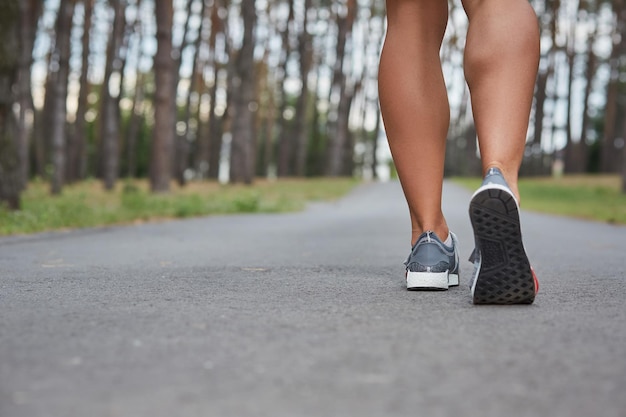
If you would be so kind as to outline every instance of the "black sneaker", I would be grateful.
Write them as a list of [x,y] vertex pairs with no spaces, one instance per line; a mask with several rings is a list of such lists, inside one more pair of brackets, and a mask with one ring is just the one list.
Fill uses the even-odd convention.
[[475,249],[470,259],[475,267],[471,282],[471,291],[474,304],[532,304],[538,289],[538,283],[527,256],[522,240],[518,203],[499,169],[490,167],[481,186],[471,198],[469,213],[475,237]]
[[452,246],[447,246],[441,241],[434,232],[428,231],[422,234],[414,245],[408,258],[405,263],[406,269],[407,290],[446,290],[451,286],[459,286],[459,260],[457,247],[458,245],[456,236],[451,232]]

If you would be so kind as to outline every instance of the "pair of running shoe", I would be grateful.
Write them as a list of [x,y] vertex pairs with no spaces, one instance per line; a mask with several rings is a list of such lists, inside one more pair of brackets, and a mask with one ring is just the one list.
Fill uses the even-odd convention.
[[[538,281],[529,261],[522,241],[518,203],[499,169],[490,167],[481,186],[471,198],[469,213],[475,239],[475,248],[470,258],[474,265],[474,271],[470,283],[473,304],[532,304],[538,289]],[[426,231],[418,238],[405,264],[406,268],[407,290],[447,290],[450,286],[459,286],[459,261],[457,237],[450,231],[450,240],[447,245],[434,232]]]

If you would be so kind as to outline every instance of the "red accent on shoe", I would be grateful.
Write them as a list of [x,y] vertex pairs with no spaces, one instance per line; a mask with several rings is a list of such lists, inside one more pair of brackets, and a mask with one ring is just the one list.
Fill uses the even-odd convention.
[[537,294],[539,290],[539,283],[538,279],[534,270],[531,265],[531,272],[533,276],[535,289],[535,294]]

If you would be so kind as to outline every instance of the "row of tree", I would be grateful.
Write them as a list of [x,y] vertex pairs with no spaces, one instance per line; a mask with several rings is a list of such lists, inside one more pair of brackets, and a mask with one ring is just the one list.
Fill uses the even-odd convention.
[[[49,178],[52,193],[60,193],[64,185],[91,176],[100,177],[108,190],[122,177],[149,177],[153,191],[167,191],[173,177],[181,184],[191,179],[217,179],[249,183],[257,176],[376,175],[381,166],[381,129],[376,88],[377,62],[385,24],[383,3],[372,0],[5,0],[0,3],[0,198],[16,209],[20,194],[32,176]],[[561,164],[567,172],[617,172],[625,165],[626,109],[626,0],[534,0],[542,35],[542,57],[523,172],[527,174],[545,174]],[[476,174],[478,169],[476,142],[462,69],[462,54],[467,23],[459,2],[450,0],[450,19],[442,51],[452,110],[447,166],[449,174]]]

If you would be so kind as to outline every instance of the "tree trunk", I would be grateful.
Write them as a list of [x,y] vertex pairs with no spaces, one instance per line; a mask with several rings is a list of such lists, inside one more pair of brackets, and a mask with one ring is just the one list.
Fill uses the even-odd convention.
[[[35,123],[33,139],[34,167],[34,174],[40,178],[46,178],[49,152],[49,127],[51,124],[52,93],[47,93],[53,90],[54,80],[49,70],[46,75],[45,88],[45,93],[43,107],[40,111],[35,113]],[[51,53],[49,53],[47,59],[47,69],[50,65]]]
[[222,147],[222,125],[221,120],[216,111],[216,106],[218,83],[219,69],[216,61],[214,61],[213,80],[209,93],[211,108],[208,123],[207,153],[208,169],[207,174],[208,178],[218,179]]
[[296,148],[295,175],[300,176],[305,176],[308,151],[309,131],[307,124],[310,93],[309,92],[308,79],[313,62],[313,54],[311,36],[307,31],[308,21],[307,17],[311,6],[311,0],[305,0],[302,27],[301,31],[299,35],[298,50],[300,58],[300,70],[301,86],[300,93],[297,99],[295,116],[294,133]]
[[[311,125],[311,138],[309,146],[309,152],[307,164],[307,171],[310,176],[320,176],[324,174],[326,164],[325,155],[326,142],[327,136],[323,130],[321,123],[322,116],[317,105],[313,105]],[[315,85],[313,89],[313,103],[317,103],[320,99],[320,95],[318,87],[322,74],[322,66],[318,63],[316,72],[315,73]],[[316,57],[316,62],[318,62],[320,58]]]
[[207,154],[206,158],[208,162],[208,178],[218,179],[222,148],[223,115],[227,114],[226,110],[222,115],[218,115],[216,103],[220,69],[216,48],[217,44],[217,37],[221,34],[224,39],[224,55],[230,56],[228,40],[225,32],[225,24],[221,12],[226,10],[223,6],[223,0],[215,0],[211,15],[211,31],[209,41],[209,47],[211,52],[211,56],[209,62],[213,69],[213,78],[209,88],[210,110],[208,123]]
[[[185,124],[185,130],[180,134],[176,128],[176,134],[174,138],[174,153],[173,174],[179,185],[184,186],[186,183],[185,172],[189,165],[189,156],[190,148],[188,139],[189,137],[189,107],[187,106],[184,118],[180,121]],[[177,69],[174,84],[174,90],[177,97],[181,79],[180,75],[183,59],[183,53],[185,49],[189,44],[188,40],[192,15],[192,8],[193,0],[187,0],[186,7],[187,16],[185,20],[181,44],[175,49],[173,54],[177,58],[175,64]],[[188,104],[193,86],[189,86],[186,100]],[[193,58],[194,63],[192,68],[195,68],[196,57]],[[202,0],[202,7],[204,7],[204,1]],[[192,71],[192,83],[193,81],[193,69]],[[176,105],[176,116],[178,113]],[[200,38],[198,32],[198,39]]]
[[18,84],[19,119],[17,136],[18,140],[18,149],[21,171],[21,179],[22,187],[26,186],[29,176],[30,171],[29,150],[34,117],[34,109],[31,91],[31,69],[33,60],[32,56],[38,20],[42,10],[42,2],[38,0],[23,0],[19,1],[20,11],[20,33]]
[[258,159],[256,175],[267,177],[273,174],[270,168],[272,163],[273,149],[273,139],[276,114],[275,107],[271,69],[267,64],[270,51],[270,40],[272,39],[269,35],[264,46],[265,52],[262,63],[258,68],[257,77],[259,81],[258,89],[259,91],[259,108],[258,117],[260,121],[259,132],[259,138]]
[[[121,97],[123,64],[121,53],[124,41],[125,20],[125,2],[121,0],[109,0],[114,12],[113,28],[111,32],[107,49],[107,58],[101,98],[101,112],[100,116],[101,130],[100,139],[102,176],[105,189],[112,190],[119,175],[120,117],[119,101]],[[119,76],[113,79],[114,74]],[[113,81],[117,82],[113,86]]]
[[372,174],[372,179],[377,180],[379,177],[378,172],[377,167],[378,169],[378,142],[381,129],[381,120],[380,107],[375,102],[376,107],[375,116],[376,114],[376,119],[374,131],[372,136],[371,157],[371,164],[370,166]]
[[[544,138],[544,130],[551,130],[553,133],[556,128],[553,117],[546,118],[546,102],[556,103],[558,100],[556,88],[552,89],[550,95],[548,95],[548,83],[552,84],[556,83],[555,68],[557,64],[557,54],[559,53],[557,41],[557,21],[561,4],[560,0],[555,0],[550,3],[550,8],[547,33],[541,36],[549,37],[551,41],[550,47],[546,55],[542,59],[547,62],[547,68],[545,72],[539,75],[535,96],[534,131],[533,146],[541,146],[541,151],[537,170],[535,170],[536,164],[532,163],[530,173],[538,175],[550,174],[552,171],[552,164],[545,165],[545,155],[543,150]],[[571,142],[571,103],[568,96],[568,100],[566,121],[567,125],[566,140]],[[554,142],[553,141],[554,133],[549,136],[547,146],[553,151]],[[568,81],[568,94],[571,92],[571,78]],[[566,49],[565,54],[569,65],[569,59],[568,52]],[[545,124],[549,121],[550,125]]]
[[[340,102],[337,111],[337,126],[336,145],[341,144],[343,148],[340,151],[337,159],[341,158],[341,165],[338,171],[337,170],[339,176],[353,176],[354,160],[354,140],[353,135],[349,127],[349,117],[356,92],[354,88],[350,91],[344,91],[340,98]],[[332,175],[337,175],[333,173]]]
[[[626,193],[626,143],[623,143],[622,150],[622,159],[621,163],[622,179],[622,191],[625,195]],[[623,138],[625,138],[626,140],[626,122],[624,125],[624,129]],[[626,114],[625,113],[624,117],[626,121]]]
[[[537,81],[534,104],[534,110],[533,123],[534,127],[533,138],[530,144],[525,145],[527,146],[531,146],[531,148],[540,147],[542,143],[543,131],[543,125],[545,121],[545,105],[547,96],[546,89],[547,80],[551,77],[550,72],[539,74]],[[536,161],[535,155],[533,152],[529,161],[525,159],[520,170],[520,171],[530,175],[539,175],[543,172],[542,167],[535,163]],[[542,157],[538,158],[542,161]]]
[[56,23],[56,40],[51,63],[49,76],[53,78],[52,89],[45,94],[52,94],[51,107],[51,122],[49,129],[51,140],[51,160],[52,164],[51,187],[52,194],[59,194],[65,182],[66,158],[66,142],[67,110],[66,105],[68,86],[69,66],[72,20],[75,3],[74,0],[61,0]]
[[[568,70],[567,99],[566,130],[566,147],[573,143],[572,130],[572,106],[573,96],[572,98],[573,83],[575,76],[574,71],[576,55],[575,44],[577,18],[574,20],[569,20],[569,31],[567,35],[567,43],[565,52]],[[554,44],[556,41],[557,29],[554,25],[552,35],[552,40]],[[558,100],[558,93],[555,88],[553,93],[555,100]],[[580,9],[580,4],[578,6]]]
[[620,89],[623,84],[620,80],[623,78],[623,65],[621,62],[626,51],[626,1],[622,0],[618,2],[617,0],[612,2],[617,24],[613,39],[619,40],[613,43],[609,64],[610,77],[607,87],[604,123],[604,130],[601,142],[600,163],[600,172],[618,172],[619,168],[616,160],[617,150],[615,146],[616,132],[619,128],[618,123],[618,116],[620,96]]
[[155,119],[151,155],[150,178],[152,192],[168,192],[171,175],[171,155],[175,133],[175,98],[174,83],[177,69],[172,54],[173,47],[172,41],[173,8],[171,0],[155,1],[155,7],[157,27],[157,50],[154,61],[155,79]]
[[[546,89],[548,80],[552,77],[554,66],[554,56],[552,52],[549,52],[549,56],[544,58],[548,61],[548,68],[539,74],[537,78],[534,107],[534,118],[533,122],[534,128],[532,143],[534,145],[541,145],[542,143],[544,118],[545,114],[545,105],[547,97],[547,93]],[[536,174],[533,171],[532,174]]]
[[16,83],[19,63],[19,5],[17,0],[3,0],[0,4],[0,204],[5,203],[9,209],[16,210],[20,208],[20,194],[22,186],[22,174],[16,138],[17,129],[16,122],[12,109],[16,99],[14,89]]
[[284,83],[287,78],[287,72],[289,60],[292,52],[292,47],[290,39],[290,31],[292,30],[294,18],[294,0],[288,0],[289,8],[288,16],[281,34],[282,45],[281,58],[279,65],[281,77],[279,87],[281,94],[281,102],[279,116],[279,134],[278,141],[277,175],[280,177],[285,177],[293,174],[293,163],[294,147],[292,123],[292,117],[286,117],[289,106],[289,98]]
[[580,150],[578,172],[584,173],[587,172],[589,163],[589,147],[587,139],[587,135],[589,127],[589,102],[594,73],[595,75],[596,59],[593,49],[593,44],[595,40],[596,30],[589,37],[587,41],[587,48],[586,67],[584,72],[586,83],[583,96],[583,106],[582,115],[581,134],[579,144]]
[[[185,124],[185,133],[182,139],[182,145],[185,149],[181,154],[181,162],[179,178],[179,183],[183,186],[186,182],[185,171],[190,167],[190,155],[192,147],[197,148],[199,144],[199,133],[200,119],[198,116],[198,111],[192,112],[192,95],[197,93],[197,106],[199,107],[200,102],[202,74],[203,67],[200,61],[200,51],[202,43],[202,29],[200,26],[197,31],[197,35],[194,41],[194,50],[192,62],[192,70],[183,116],[183,120]],[[205,14],[207,9],[205,1],[201,0],[201,5],[198,16],[203,22],[205,19]],[[192,113],[195,114],[196,120],[195,128],[192,128]]]
[[[136,177],[138,168],[137,159],[137,141],[141,126],[144,120],[144,94],[145,74],[139,70],[139,64],[144,56],[143,51],[143,27],[141,19],[134,20],[134,32],[138,33],[136,62],[135,67],[135,72],[136,76],[131,109],[125,136],[126,170],[126,177],[131,178]],[[142,0],[138,0],[135,7],[140,10]]]
[[[204,64],[200,59],[200,51],[202,40],[201,33],[199,32],[195,44],[193,64],[193,70],[191,76],[189,91],[185,105],[184,119],[186,124],[185,141],[190,149],[187,154],[187,165],[196,168],[197,164],[196,156],[202,147],[200,143],[200,129],[201,125],[200,114],[200,106],[202,90],[202,73]],[[197,98],[195,108],[192,112],[192,94],[195,94]],[[205,8],[204,1],[200,15],[204,19]],[[192,122],[195,117],[195,126]],[[194,173],[197,177],[198,172]]]
[[626,194],[626,146],[623,147],[622,158],[623,158],[622,165],[622,193]]
[[[619,81],[616,76],[618,72],[616,68],[610,68],[611,76],[607,86],[604,119],[604,126],[603,135],[601,140],[600,159],[600,172],[610,172],[610,162],[611,158],[610,153],[615,150],[613,145],[615,138],[616,121],[617,117],[619,92]],[[610,64],[611,67],[614,65]]]
[[84,17],[82,39],[81,70],[79,82],[80,88],[75,121],[68,153],[67,176],[68,181],[73,181],[85,178],[87,173],[87,145],[86,132],[87,126],[85,118],[88,108],[88,96],[90,91],[90,87],[88,77],[89,66],[90,46],[93,6],[93,0],[83,0],[84,13]]
[[126,177],[133,178],[137,176],[137,140],[143,117],[144,85],[144,74],[139,72],[137,74],[133,99],[133,103],[129,119],[126,135],[126,144],[127,168]]
[[241,12],[243,16],[244,28],[243,40],[241,48],[237,54],[232,82],[233,87],[233,107],[232,134],[230,166],[230,181],[234,183],[242,182],[246,184],[251,184],[255,175],[256,153],[256,135],[255,116],[256,112],[255,89],[254,48],[255,43],[254,32],[256,21],[256,15],[255,0],[243,0],[241,6]]
[[[205,89],[204,76],[205,70],[208,65],[210,51],[207,49],[210,32],[207,34],[206,23],[211,21],[212,14],[215,8],[215,2],[209,8],[204,0],[202,0],[202,4],[200,14],[202,25],[198,29],[198,35],[195,41],[194,61],[192,77],[192,84],[195,86],[189,90],[197,93],[197,105],[193,113],[196,121],[193,144],[191,155],[191,163],[195,172],[195,177],[199,179],[206,178],[208,167],[208,116],[207,112],[203,111],[204,106],[208,101],[203,97]],[[190,99],[190,95],[187,101],[189,112],[188,123],[191,116]]]
[[261,156],[262,161],[260,169],[259,174],[266,177],[276,174],[275,169],[272,171],[275,166],[275,154],[274,143],[276,120],[276,107],[274,101],[274,96],[270,94],[269,102],[265,110],[265,123],[263,127],[263,139],[262,150],[263,154]]
[[[571,173],[578,172],[579,162],[579,146],[573,141],[572,122],[573,83],[575,78],[574,74],[576,55],[575,45],[576,29],[576,24],[578,17],[577,15],[575,20],[569,20],[569,30],[567,36],[566,57],[568,69],[567,99],[566,130],[566,145],[564,149],[564,170]],[[556,32],[553,32],[553,42],[555,42]],[[581,6],[579,1],[577,11]],[[558,99],[558,94],[555,90],[555,95]],[[557,31],[556,26],[552,30]],[[554,117],[554,109],[552,112]],[[554,121],[553,128],[555,128]]]
[[356,0],[349,0],[347,6],[347,11],[345,16],[337,16],[337,27],[338,31],[336,47],[336,59],[333,77],[331,97],[335,96],[338,97],[338,101],[335,105],[335,118],[329,122],[328,137],[326,176],[340,176],[346,174],[345,162],[349,159],[345,153],[347,149],[346,144],[349,139],[349,133],[346,128],[350,107],[350,103],[345,100],[351,100],[352,96],[347,90],[347,78],[344,71],[345,50],[348,36],[352,29],[357,7]]

